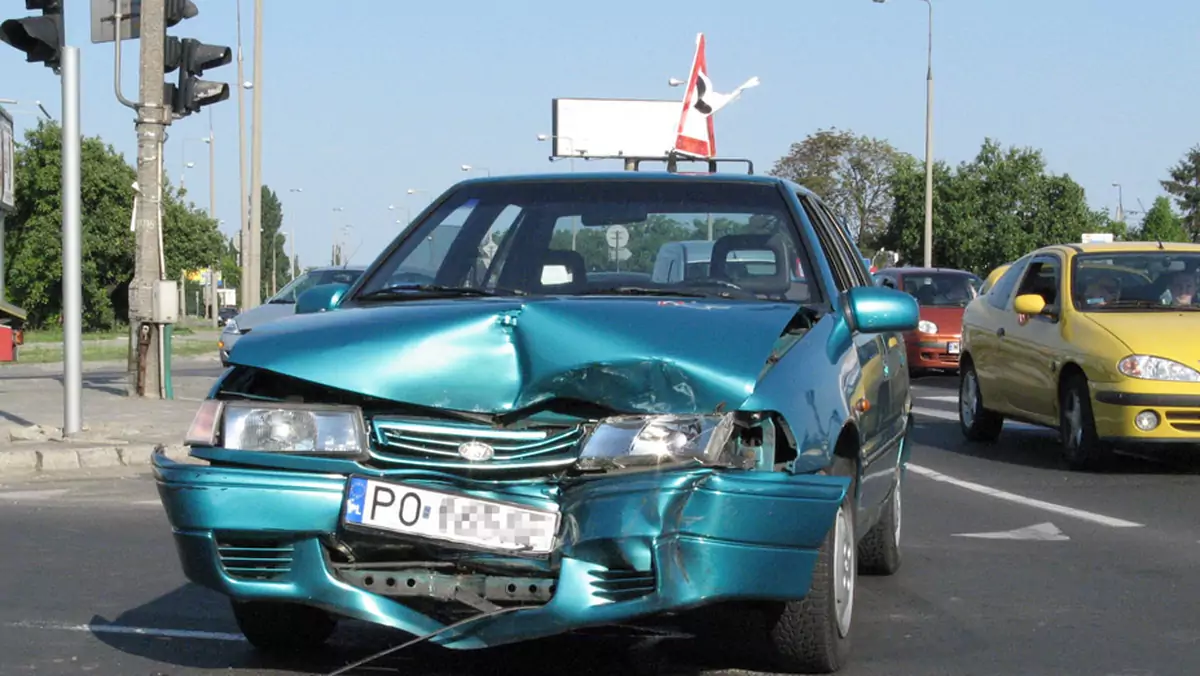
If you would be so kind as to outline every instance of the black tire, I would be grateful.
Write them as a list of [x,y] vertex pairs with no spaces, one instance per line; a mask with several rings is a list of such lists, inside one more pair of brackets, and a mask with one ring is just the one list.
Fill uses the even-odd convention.
[[1060,389],[1059,415],[1060,419],[1059,430],[1063,458],[1070,469],[1080,471],[1100,469],[1111,459],[1108,447],[1097,436],[1089,389],[1086,377],[1080,373],[1073,373],[1067,377]]
[[[811,589],[805,599],[783,603],[781,611],[768,621],[768,635],[774,667],[792,673],[835,673],[847,663],[850,653],[850,628],[856,583],[856,549],[854,527],[854,500],[852,489],[847,494],[819,552],[813,572]],[[840,599],[836,589],[848,581],[848,590]],[[845,605],[844,625],[839,625],[839,609]],[[842,575],[837,574],[836,568],[841,568]]]
[[973,363],[969,362],[960,367],[959,408],[960,427],[964,436],[970,441],[989,443],[995,442],[999,437],[1003,428],[1003,416],[986,408],[979,388],[978,379]]
[[858,546],[858,573],[868,575],[890,576],[899,571],[902,561],[900,541],[902,518],[902,496],[903,476],[898,468],[895,484],[891,494],[883,507],[883,512],[874,527],[863,537]]
[[313,650],[327,641],[336,628],[337,622],[329,613],[314,607],[278,602],[244,602],[232,601],[233,614],[239,628],[251,645],[266,653],[285,655]]

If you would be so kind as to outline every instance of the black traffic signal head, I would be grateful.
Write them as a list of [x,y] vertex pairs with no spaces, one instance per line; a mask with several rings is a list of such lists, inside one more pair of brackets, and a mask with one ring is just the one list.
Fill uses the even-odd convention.
[[[205,44],[189,37],[179,41],[178,60],[173,64],[169,59],[166,63],[167,73],[177,66],[180,70],[178,83],[172,103],[175,114],[182,115],[198,112],[204,106],[229,99],[229,85],[225,83],[205,81],[198,78],[206,70],[228,64],[232,61],[232,53],[230,47]],[[172,55],[174,46],[168,38],[167,51],[168,58]]]
[[198,15],[198,10],[195,4],[190,0],[165,0],[165,22],[167,27],[174,26],[184,19],[189,19]]
[[57,71],[60,65],[61,50],[64,44],[64,32],[61,0],[26,0],[27,10],[41,10],[42,16],[7,20],[0,24],[0,39],[26,53],[26,62],[40,62]]
[[232,50],[226,46],[210,45],[201,43],[197,40],[189,38],[182,40],[182,47],[181,68],[188,75],[202,75],[205,70],[229,64],[232,60]]

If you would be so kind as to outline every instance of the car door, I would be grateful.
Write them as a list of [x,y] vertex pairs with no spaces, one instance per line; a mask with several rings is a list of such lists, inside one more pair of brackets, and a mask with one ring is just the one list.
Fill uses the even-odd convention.
[[[849,403],[860,411],[857,416],[861,446],[861,473],[859,487],[860,504],[864,506],[861,526],[866,526],[874,508],[883,503],[891,489],[894,469],[898,461],[899,446],[893,442],[903,431],[903,400],[896,401],[892,382],[903,377],[903,391],[907,393],[907,371],[895,365],[897,348],[904,349],[897,334],[867,334],[855,333],[852,338],[862,380],[856,394],[866,401],[864,406],[856,406],[856,400]],[[806,195],[798,195],[816,230],[822,246],[833,270],[839,291],[873,284],[856,250],[827,207],[817,199]]]
[[1006,322],[1016,287],[1030,259],[1026,257],[1014,263],[996,282],[980,302],[972,304],[964,314],[962,345],[969,353],[983,400],[989,409],[999,412],[1009,412],[1009,393],[1006,386],[1008,370],[1001,351],[1002,339],[1008,329]]
[[1040,315],[1034,316],[1018,315],[1012,308],[1011,300],[1000,324],[1000,357],[1006,368],[1006,375],[1002,380],[1009,406],[1013,413],[1037,422],[1052,422],[1056,419],[1057,395],[1056,348],[1061,339],[1061,324],[1058,317],[1059,313],[1063,275],[1063,260],[1057,253],[1050,252],[1034,256],[1024,272],[1013,298],[1028,294],[1042,295],[1053,316]]

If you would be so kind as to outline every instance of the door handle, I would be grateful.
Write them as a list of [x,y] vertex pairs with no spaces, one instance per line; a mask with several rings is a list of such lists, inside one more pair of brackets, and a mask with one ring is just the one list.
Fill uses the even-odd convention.
[[996,330],[996,335],[999,337],[1004,337],[1006,333],[1005,327],[1001,327]]

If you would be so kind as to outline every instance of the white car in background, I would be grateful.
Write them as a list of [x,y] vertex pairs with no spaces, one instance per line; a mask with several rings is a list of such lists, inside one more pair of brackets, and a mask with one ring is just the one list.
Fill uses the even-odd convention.
[[230,351],[239,337],[262,325],[294,314],[296,298],[306,290],[317,285],[335,283],[354,284],[366,269],[361,266],[339,266],[313,269],[299,275],[262,304],[235,316],[226,322],[218,344],[220,357],[223,365],[227,365]]

